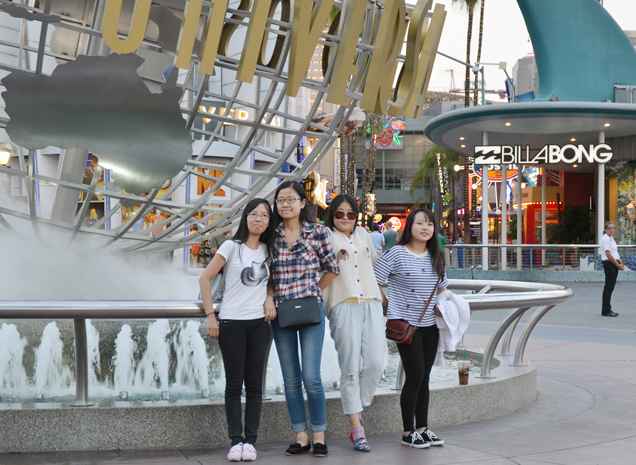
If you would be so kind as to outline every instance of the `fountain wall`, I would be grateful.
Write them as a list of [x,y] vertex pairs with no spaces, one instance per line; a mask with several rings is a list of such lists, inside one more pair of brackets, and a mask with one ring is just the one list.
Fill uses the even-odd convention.
[[[0,453],[75,450],[120,450],[141,448],[150,449],[222,446],[228,445],[224,405],[222,400],[201,399],[182,401],[115,402],[101,403],[85,408],[74,408],[64,404],[33,403],[23,404],[0,404],[0,423],[3,427],[3,433],[0,437]],[[506,360],[500,360],[500,365],[492,370],[493,379],[482,379],[472,376],[468,386],[459,386],[456,380],[432,384],[429,416],[431,429],[501,416],[528,405],[536,399],[536,366],[530,360],[525,367],[515,367]],[[402,430],[399,402],[399,391],[388,388],[379,388],[372,405],[364,411],[365,428],[368,434],[396,433]],[[278,395],[263,403],[259,442],[264,443],[292,441],[294,437],[290,427],[284,396]],[[327,397],[327,438],[349,437],[350,429],[348,420],[343,413],[339,392],[328,392]],[[469,357],[479,358],[480,353],[470,352]]]

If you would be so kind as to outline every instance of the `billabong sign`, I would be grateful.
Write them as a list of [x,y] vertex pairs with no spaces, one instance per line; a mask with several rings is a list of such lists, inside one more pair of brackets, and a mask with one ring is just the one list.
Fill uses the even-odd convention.
[[607,163],[613,158],[612,148],[605,144],[589,145],[589,148],[583,145],[568,144],[563,146],[555,145],[545,145],[536,155],[531,155],[530,146],[526,146],[524,151],[522,146],[474,146],[475,159],[474,164],[479,165],[506,164],[555,164],[560,163],[579,164],[585,161],[592,163]]

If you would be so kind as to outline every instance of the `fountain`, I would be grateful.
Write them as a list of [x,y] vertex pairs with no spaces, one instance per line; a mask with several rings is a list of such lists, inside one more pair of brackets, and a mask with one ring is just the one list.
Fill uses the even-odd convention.
[[[30,368],[19,363],[20,355],[27,360],[28,348],[15,326],[4,323],[1,334],[11,340],[12,354],[1,359],[3,400],[0,404],[0,422],[9,426],[0,439],[0,452],[36,450],[73,450],[127,448],[193,447],[225,444],[226,431],[223,400],[224,376],[218,345],[203,337],[201,303],[178,301],[124,301],[8,302],[0,302],[0,318],[21,319],[74,318],[76,349],[76,401],[72,404],[85,407],[68,409],[73,384],[68,375],[73,356],[60,359],[60,339],[68,341],[71,330],[67,323],[60,332],[55,323],[48,323],[37,352],[55,361],[51,376],[67,395],[66,399],[54,398],[46,389],[41,402],[33,403],[31,398],[8,404],[11,389],[23,383],[21,393],[28,392],[31,381]],[[540,318],[553,306],[570,298],[571,291],[561,286],[534,283],[464,280],[450,280],[450,288],[482,293],[463,295],[473,310],[513,308],[497,327],[483,353],[467,351],[467,357],[476,362],[483,360],[481,371],[474,373],[468,386],[458,386],[455,369],[450,369],[448,378],[432,383],[430,416],[435,427],[500,416],[528,404],[536,398],[536,366],[523,356],[529,335]],[[369,434],[400,430],[399,407],[400,376],[395,351],[388,351],[388,372],[394,378],[382,381],[371,406],[365,410],[365,424]],[[270,352],[266,396],[273,401],[263,403],[261,442],[277,442],[292,439],[283,433],[288,427],[278,358],[274,344]],[[338,380],[337,358],[327,330],[323,360],[330,437],[348,435],[348,422],[343,414],[338,390],[334,385]],[[539,306],[521,332],[514,356],[510,355],[510,343],[518,318],[533,306]],[[98,342],[85,341],[99,329],[99,334],[113,334],[98,341],[102,348],[101,365],[94,356],[89,366],[89,348]],[[52,421],[65,426],[48,431],[45,439],[38,434],[38,426]],[[76,331],[89,315],[96,330]],[[87,389],[91,369],[99,381],[98,386]],[[503,358],[494,359],[494,351],[501,339]],[[131,322],[140,319],[153,320],[149,325]],[[121,420],[131,425],[129,431],[122,431]],[[129,320],[125,325],[103,320]],[[92,432],[87,438],[79,433],[87,428]],[[110,356],[104,352],[110,344],[113,352]],[[453,367],[452,353],[447,366]],[[47,353],[42,352],[44,347],[52,347]],[[43,366],[38,357],[36,367]],[[209,397],[200,394],[208,390]],[[94,370],[101,367],[101,374]]]

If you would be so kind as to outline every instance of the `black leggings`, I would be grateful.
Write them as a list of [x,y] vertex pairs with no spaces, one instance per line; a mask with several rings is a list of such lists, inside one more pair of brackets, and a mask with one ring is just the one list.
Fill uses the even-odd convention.
[[[220,328],[219,343],[222,355],[226,378],[225,397],[225,406],[229,437],[233,445],[243,442],[255,444],[260,421],[262,402],[262,382],[266,349],[270,336],[270,325],[261,318],[253,320],[220,320],[219,324]],[[245,413],[245,438],[243,432],[241,409],[241,392],[245,383],[246,398]]]
[[429,377],[436,355],[438,345],[439,333],[437,326],[429,326],[416,329],[411,345],[397,344],[406,376],[404,385],[402,389],[400,400],[404,431],[411,431],[428,426],[429,384]]

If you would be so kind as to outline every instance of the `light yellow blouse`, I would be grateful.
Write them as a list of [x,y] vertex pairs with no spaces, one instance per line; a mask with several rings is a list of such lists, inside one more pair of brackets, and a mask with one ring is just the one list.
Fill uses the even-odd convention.
[[362,302],[370,300],[376,300],[381,301],[381,295],[374,275],[373,266],[378,257],[375,251],[371,237],[363,228],[358,226],[349,238],[337,230],[331,231],[331,240],[334,251],[339,261],[340,273],[328,287],[323,291],[324,307],[328,316],[331,309],[344,301],[353,301]]

